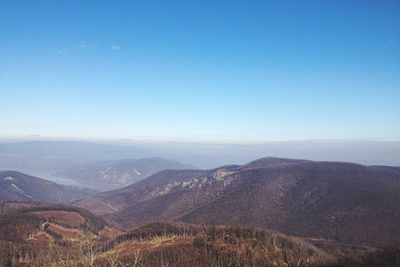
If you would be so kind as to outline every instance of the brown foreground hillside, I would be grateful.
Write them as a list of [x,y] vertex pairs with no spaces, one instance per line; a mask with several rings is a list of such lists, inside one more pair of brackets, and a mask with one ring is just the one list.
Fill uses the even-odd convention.
[[332,261],[333,257],[303,240],[286,236],[279,233],[263,229],[236,227],[217,227],[180,224],[158,223],[147,225],[129,232],[123,233],[110,226],[83,209],[65,206],[24,203],[6,203],[0,218],[0,266],[119,266],[312,266]]
[[84,267],[164,266],[244,266],[330,266],[386,266],[390,267],[398,266],[400,250],[397,246],[383,250],[334,242],[327,240],[305,239],[292,237],[270,230],[252,227],[212,226],[177,223],[155,223],[146,225],[127,232],[113,227],[86,210],[70,206],[33,203],[12,202],[2,204],[0,219],[0,266],[21,266]]

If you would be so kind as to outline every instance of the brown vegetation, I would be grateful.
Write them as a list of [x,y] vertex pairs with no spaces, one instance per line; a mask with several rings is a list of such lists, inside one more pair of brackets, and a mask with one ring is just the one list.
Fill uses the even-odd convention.
[[[261,229],[237,227],[212,227],[178,224],[156,223],[141,227],[125,235],[120,236],[97,257],[95,264],[110,266],[131,266],[140,256],[140,260],[137,266],[310,266],[331,260],[331,257],[324,252],[299,239],[287,237],[281,234]],[[118,265],[110,264],[109,258],[117,259]]]
[[400,266],[400,246],[391,246],[382,248],[375,251],[369,252],[362,255],[349,255],[340,258],[336,261],[331,263],[324,264],[320,267],[396,267]]
[[11,208],[7,212],[3,212],[0,217],[0,256],[1,262],[0,266],[91,266],[89,265],[79,265],[84,263],[90,262],[89,258],[93,257],[92,262],[94,259],[94,245],[96,240],[100,240],[98,233],[102,231],[105,225],[103,220],[94,216],[89,212],[79,208],[67,206],[42,204],[30,205],[23,205],[22,203],[18,205],[13,204]]
[[[276,266],[322,266],[326,267],[349,266],[395,266],[399,262],[400,248],[394,248],[376,251],[371,249],[361,257],[361,250],[352,254],[350,248],[346,253],[345,257],[339,257],[334,253],[330,254],[325,251],[333,252],[331,248],[324,251],[314,246],[309,242],[322,242],[326,246],[342,248],[343,244],[317,240],[307,240],[291,237],[269,230],[251,227],[211,226],[176,223],[155,223],[146,225],[126,233],[122,233],[117,229],[107,225],[97,231],[87,226],[87,218],[83,213],[78,213],[86,221],[78,227],[70,227],[71,224],[59,225],[60,218],[53,218],[39,215],[44,214],[38,209],[61,210],[60,206],[41,206],[32,211],[32,207],[13,210],[0,216],[0,266],[43,266],[78,267],[171,266]],[[61,212],[50,213],[55,216],[59,215],[63,217],[75,208],[67,207]]]
[[68,224],[75,227],[78,227],[84,224],[85,220],[83,217],[76,212],[62,211],[35,211],[30,213],[36,215],[39,217],[43,218],[47,220],[56,221],[60,223],[63,223]]

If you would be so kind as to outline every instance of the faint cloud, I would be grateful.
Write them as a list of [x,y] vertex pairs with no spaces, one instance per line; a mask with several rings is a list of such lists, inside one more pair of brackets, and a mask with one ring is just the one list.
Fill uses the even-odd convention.
[[56,54],[61,55],[66,55],[67,53],[67,52],[62,50],[58,50],[57,49]]
[[382,50],[394,43],[394,40],[392,40],[384,44],[380,47],[378,48],[381,50]]
[[114,45],[116,44],[112,45],[111,44],[111,49],[115,51],[118,50],[120,50],[121,47],[118,45]]
[[81,44],[79,47],[83,49],[93,49],[97,48],[97,45],[85,44]]

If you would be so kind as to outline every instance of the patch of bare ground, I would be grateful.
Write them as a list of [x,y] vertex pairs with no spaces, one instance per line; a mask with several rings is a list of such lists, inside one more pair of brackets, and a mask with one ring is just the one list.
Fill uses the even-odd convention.
[[67,228],[53,223],[49,223],[47,227],[47,230],[52,233],[53,233],[61,238],[65,240],[74,241],[81,240],[85,237],[84,236],[80,230]]
[[34,212],[30,212],[30,213],[38,216],[47,220],[51,220],[71,225],[77,227],[81,226],[85,221],[85,220],[81,215],[76,212],[72,211],[32,211]]
[[114,227],[109,226],[105,226],[99,233],[99,235],[102,239],[107,240],[112,240],[116,238],[119,235],[123,233],[122,231]]

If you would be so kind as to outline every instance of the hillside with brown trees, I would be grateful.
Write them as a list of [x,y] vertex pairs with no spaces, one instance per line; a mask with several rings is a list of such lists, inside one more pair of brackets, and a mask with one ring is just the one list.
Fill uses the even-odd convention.
[[76,203],[80,206],[102,215],[108,221],[118,226],[126,228],[135,227],[157,221],[174,221],[210,225],[237,225],[269,228],[294,236],[317,238],[361,245],[382,246],[400,242],[400,232],[397,226],[400,222],[400,174],[399,168],[375,166],[365,166],[357,164],[336,162],[321,162],[272,158],[265,158],[240,166],[228,166],[206,171],[164,171],[123,189],[103,193]]

